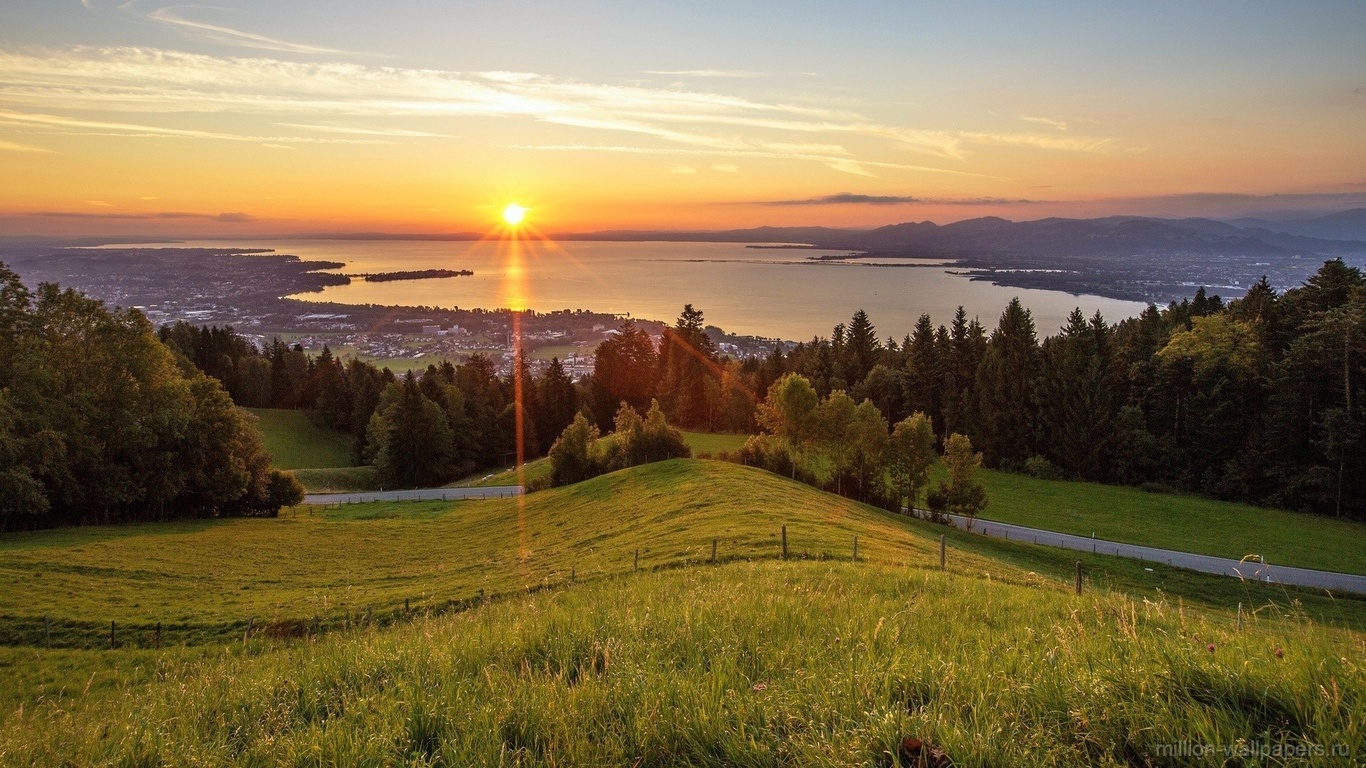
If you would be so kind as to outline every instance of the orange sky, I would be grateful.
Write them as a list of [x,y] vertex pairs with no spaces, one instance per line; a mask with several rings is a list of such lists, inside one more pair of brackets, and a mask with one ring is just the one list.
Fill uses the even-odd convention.
[[[776,16],[761,5],[675,10],[596,6],[585,20],[544,4],[473,4],[459,11],[359,3],[278,5],[248,1],[216,8],[86,0],[82,3],[18,2],[0,36],[0,234],[249,234],[318,231],[485,231],[510,199],[523,203],[540,230],[554,232],[623,228],[704,229],[772,225],[872,226],[909,220],[1137,213],[1214,216],[1340,209],[1366,201],[1366,72],[1357,34],[1366,19],[1361,4],[1332,5],[1309,21],[1277,6],[1246,6],[1240,18],[1156,4],[1146,14],[1049,6],[1023,15],[1009,4],[908,9],[869,4]],[[771,35],[739,35],[738,23],[771,30]]]

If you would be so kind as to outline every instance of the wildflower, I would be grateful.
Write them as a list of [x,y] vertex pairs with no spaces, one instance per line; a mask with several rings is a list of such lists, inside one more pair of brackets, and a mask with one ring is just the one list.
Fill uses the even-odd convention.
[[761,682],[754,685],[752,690],[756,692],[761,692],[767,689],[768,686],[764,683]]
[[1210,653],[1214,653],[1216,649],[1215,644],[1211,643],[1207,645],[1207,649]]
[[1284,649],[1278,646],[1274,650],[1274,654],[1277,659],[1280,659],[1284,657]]

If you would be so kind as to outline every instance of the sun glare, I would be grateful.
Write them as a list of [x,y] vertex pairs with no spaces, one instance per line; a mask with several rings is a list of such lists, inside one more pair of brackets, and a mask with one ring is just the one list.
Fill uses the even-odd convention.
[[527,212],[527,209],[515,203],[510,203],[502,210],[502,216],[505,222],[511,226],[517,226],[523,221]]

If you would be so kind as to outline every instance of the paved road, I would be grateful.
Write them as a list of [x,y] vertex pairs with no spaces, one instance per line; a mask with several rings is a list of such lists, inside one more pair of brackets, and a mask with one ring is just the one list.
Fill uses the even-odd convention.
[[[1366,576],[1275,565],[1250,560],[1242,561],[1102,540],[980,519],[973,521],[971,530],[992,537],[1136,559],[1208,573],[1259,581],[1366,594]],[[957,528],[968,529],[966,517],[950,516]],[[917,510],[917,516],[927,515],[923,510]]]
[[516,496],[522,492],[521,486],[498,486],[477,488],[442,488],[354,493],[310,494],[305,496],[303,503],[315,505],[356,503],[382,501],[452,500],[498,498]]

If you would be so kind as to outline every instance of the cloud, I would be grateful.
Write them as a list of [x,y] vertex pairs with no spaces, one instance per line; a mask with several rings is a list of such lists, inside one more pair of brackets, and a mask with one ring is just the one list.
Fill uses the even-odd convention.
[[[305,54],[332,54],[345,52],[335,49],[294,43],[218,25],[186,18],[181,11],[192,9],[203,9],[203,6],[174,5],[162,7],[145,14],[145,18],[162,24],[179,28],[205,40],[256,49]],[[132,3],[125,3],[119,9],[132,10]]]
[[965,205],[969,206],[1019,204],[1035,204],[1043,201],[1020,199],[1008,199],[991,197],[969,198],[926,198],[904,195],[873,195],[850,193],[837,193],[829,195],[811,198],[786,200],[762,201],[754,203],[743,203],[770,206],[864,205],[882,206],[893,205]]
[[450,138],[450,135],[408,129],[386,128],[368,128],[351,126],[287,123],[276,123],[281,126],[328,133],[406,138]]
[[1106,137],[1062,136],[1055,134],[964,132],[959,134],[964,140],[975,144],[1026,147],[1050,150],[1103,154],[1117,151],[1122,148],[1116,139]]
[[1066,122],[1045,117],[1029,116],[1020,115],[1020,119],[1025,121],[1049,126],[1061,131],[1068,131],[1068,125]]
[[697,169],[691,166],[681,165],[676,165],[671,167],[670,171],[675,174],[686,175],[692,175],[697,173]]
[[739,166],[734,164],[716,164],[711,166],[712,169],[719,172],[730,173],[738,173],[740,170]]
[[98,135],[140,137],[191,138],[254,142],[299,143],[388,144],[392,141],[349,139],[330,139],[310,137],[245,135],[189,129],[177,129],[129,123],[88,120],[57,115],[25,113],[0,111],[0,124],[53,129],[60,133],[76,133],[80,135]]
[[[871,175],[886,170],[960,174],[967,144],[1005,144],[1051,150],[1101,152],[1115,148],[1113,139],[1051,134],[972,133],[887,125],[850,110],[743,97],[702,88],[590,83],[523,72],[473,72],[381,66],[337,61],[289,61],[264,56],[228,57],[140,47],[77,47],[66,49],[0,49],[0,122],[59,133],[243,141],[279,146],[319,143],[392,143],[404,139],[445,137],[442,131],[369,127],[380,120],[521,119],[600,133],[646,137],[664,145],[647,150],[663,156],[678,148],[702,149],[743,157],[781,158],[820,163],[848,174]],[[182,127],[193,114],[231,114],[233,126],[252,120],[327,136],[280,136],[262,131],[233,133],[224,128]],[[911,152],[957,168],[895,162],[905,154],[888,150]],[[185,19],[175,5],[156,11],[164,18]],[[857,154],[846,142],[859,141]]]
[[161,219],[193,219],[208,220],[229,223],[249,223],[258,221],[257,217],[241,212],[225,212],[214,214],[172,211],[147,213],[124,212],[40,211],[33,215],[54,218],[156,220]]
[[26,153],[55,153],[55,151],[50,149],[23,144],[0,139],[0,151],[8,151]]
[[796,160],[806,160],[823,163],[836,170],[863,176],[874,176],[870,169],[884,168],[971,177],[997,179],[1001,177],[965,171],[815,154],[787,153],[758,149],[710,149],[664,148],[616,145],[535,144],[531,145],[506,145],[510,148],[540,151],[601,152],[650,155],[717,156]]
[[701,70],[646,70],[645,73],[654,75],[688,77],[711,78],[754,78],[767,77],[766,73],[754,71],[740,70],[714,70],[705,69]]

